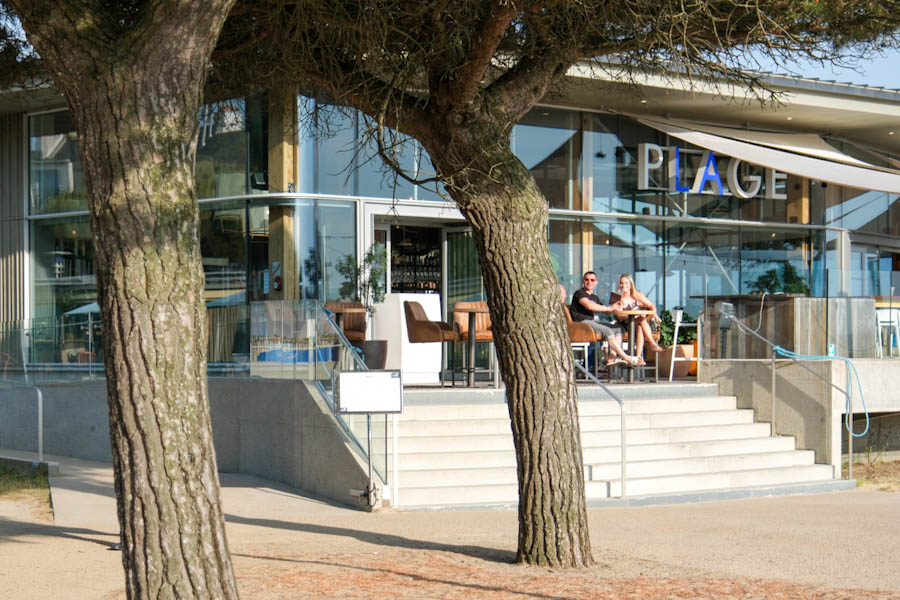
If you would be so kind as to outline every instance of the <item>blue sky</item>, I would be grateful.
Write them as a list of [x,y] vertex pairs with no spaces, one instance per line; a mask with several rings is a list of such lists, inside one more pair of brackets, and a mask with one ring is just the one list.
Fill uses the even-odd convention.
[[[900,49],[884,54],[871,60],[860,61],[857,69],[840,69],[831,65],[822,66],[817,64],[801,63],[797,64],[792,74],[834,81],[884,87],[892,89],[900,89]],[[782,73],[785,69],[765,69]]]

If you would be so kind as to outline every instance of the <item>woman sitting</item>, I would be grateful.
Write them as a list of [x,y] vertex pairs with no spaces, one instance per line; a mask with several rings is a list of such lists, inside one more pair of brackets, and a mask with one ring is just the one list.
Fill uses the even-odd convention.
[[[654,341],[650,324],[650,319],[658,322],[659,318],[656,312],[656,307],[646,296],[636,289],[632,277],[627,274],[622,274],[619,278],[619,289],[621,310],[653,310],[653,315],[639,315],[635,317],[636,329],[634,344],[635,356],[639,357],[638,365],[642,366],[646,364],[642,357],[645,338],[651,351],[659,352],[663,349]],[[617,315],[620,321],[627,321],[627,316]]]

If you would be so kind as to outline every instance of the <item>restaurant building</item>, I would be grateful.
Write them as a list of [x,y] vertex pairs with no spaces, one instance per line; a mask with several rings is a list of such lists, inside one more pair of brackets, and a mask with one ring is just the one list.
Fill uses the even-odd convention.
[[[900,279],[900,91],[772,75],[766,81],[780,94],[777,103],[762,108],[747,91],[679,84],[677,78],[648,78],[636,89],[596,80],[573,68],[564,93],[535,108],[514,127],[510,145],[535,178],[551,209],[547,235],[558,278],[571,295],[585,270],[597,271],[601,298],[622,273],[633,273],[637,287],[662,310],[680,307],[695,316],[709,297],[785,294],[812,298],[893,297]],[[455,302],[485,297],[471,234],[455,206],[438,189],[415,185],[386,173],[366,135],[366,118],[297,96],[295,106],[277,106],[265,94],[208,104],[201,109],[196,172],[207,305],[210,313],[209,358],[211,373],[241,373],[251,352],[247,326],[250,303],[267,300],[341,299],[341,260],[358,259],[376,241],[388,247],[387,292],[421,294],[440,306],[442,316]],[[0,325],[0,351],[36,365],[97,365],[102,362],[92,242],[76,131],[62,99],[50,93],[31,95],[10,92],[0,97]],[[829,336],[838,354],[866,357],[888,356],[897,340],[883,336],[873,314],[868,345]],[[428,176],[432,165],[421,147],[411,140],[397,151],[396,161],[415,176]]]

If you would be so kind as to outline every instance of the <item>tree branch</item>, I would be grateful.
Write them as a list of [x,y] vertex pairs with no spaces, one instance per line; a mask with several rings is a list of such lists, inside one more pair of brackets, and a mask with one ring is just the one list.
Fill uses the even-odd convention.
[[481,21],[478,34],[473,37],[468,52],[461,57],[459,67],[455,75],[437,94],[443,107],[454,112],[463,106],[472,102],[494,57],[498,47],[518,11],[512,2],[504,3],[491,3],[490,10]]

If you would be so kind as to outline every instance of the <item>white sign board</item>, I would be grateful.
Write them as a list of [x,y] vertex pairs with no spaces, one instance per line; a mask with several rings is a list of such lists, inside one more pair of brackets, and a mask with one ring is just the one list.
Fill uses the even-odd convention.
[[402,413],[403,399],[403,390],[400,370],[371,370],[369,371],[342,371],[337,374],[335,396],[335,411],[339,413]]

